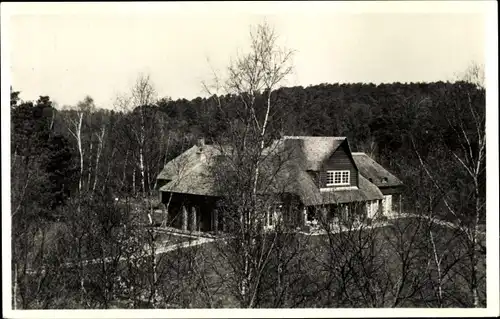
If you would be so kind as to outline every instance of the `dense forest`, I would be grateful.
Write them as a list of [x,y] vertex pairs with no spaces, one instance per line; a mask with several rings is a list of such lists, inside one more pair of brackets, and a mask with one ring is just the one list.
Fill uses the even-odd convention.
[[[76,110],[57,110],[53,108],[49,97],[43,96],[36,102],[21,102],[19,92],[12,92],[12,157],[23,156],[27,165],[32,159],[45,168],[47,181],[37,195],[44,191],[47,208],[51,210],[78,188],[78,173],[81,169],[84,190],[107,190],[117,196],[135,196],[142,191],[138,153],[143,149],[145,164],[145,193],[153,192],[156,177],[164,164],[194,144],[198,138],[204,137],[208,143],[221,141],[227,122],[216,105],[216,97],[174,100],[165,97],[152,105],[147,105],[127,113],[110,108],[96,108],[91,98],[82,101]],[[417,181],[408,168],[419,167],[418,154],[432,165],[438,157],[440,166],[446,167],[446,156],[441,158],[443,149],[458,150],[462,147],[455,131],[462,125],[470,134],[475,134],[475,120],[467,106],[469,99],[476,107],[479,116],[484,117],[485,91],[468,82],[439,82],[435,83],[385,84],[324,84],[307,87],[281,88],[272,93],[277,112],[273,115],[276,135],[269,138],[278,138],[282,135],[347,136],[353,150],[367,153],[402,179],[410,191]],[[143,145],[139,145],[135,135],[142,113],[147,127]],[[221,96],[228,105],[237,103],[237,97]],[[81,134],[80,141],[84,160],[81,166],[77,134]],[[443,183],[450,182],[455,176],[443,177]],[[412,191],[404,196],[413,204]],[[477,148],[477,139],[471,138],[472,148]],[[446,187],[442,187],[452,191],[453,186]],[[450,168],[449,174],[455,174]]]
[[[202,136],[211,144],[223,139],[227,121],[216,103],[217,99],[225,100],[225,105],[238,106],[238,96],[215,96],[190,100],[159,99],[156,103],[137,107],[128,112],[110,108],[97,108],[89,96],[74,109],[54,109],[49,96],[41,96],[36,102],[22,101],[22,93],[11,90],[11,120],[13,258],[21,284],[23,280],[20,271],[27,275],[28,265],[54,263],[50,258],[63,258],[62,254],[52,255],[60,246],[46,247],[45,255],[28,262],[29,245],[35,245],[35,238],[49,234],[52,225],[62,222],[74,227],[75,219],[90,212],[76,212],[82,200],[89,210],[96,209],[95,215],[105,211],[102,207],[115,207],[114,198],[131,198],[139,203],[145,198],[156,198],[155,179],[164,164],[194,144]],[[306,87],[280,88],[271,94],[278,111],[272,115],[276,138],[282,135],[347,136],[354,151],[364,151],[384,165],[405,183],[404,203],[406,211],[434,211],[444,218],[453,218],[443,204],[447,198],[463,211],[474,211],[470,199],[473,186],[468,182],[468,176],[449,155],[448,151],[460,152],[467,142],[474,152],[479,146],[475,120],[485,117],[485,90],[471,83],[458,81],[454,83],[366,84],[324,84]],[[57,299],[50,283],[39,283],[37,293],[21,291],[23,308],[52,306]],[[105,232],[119,224],[118,212],[112,211],[97,217]],[[438,188],[421,167],[424,162],[438,183]],[[481,196],[484,197],[484,169],[480,174]],[[44,295],[44,301],[36,307],[37,295]],[[139,135],[141,124],[145,122],[142,140]],[[470,137],[464,143],[462,131]]]

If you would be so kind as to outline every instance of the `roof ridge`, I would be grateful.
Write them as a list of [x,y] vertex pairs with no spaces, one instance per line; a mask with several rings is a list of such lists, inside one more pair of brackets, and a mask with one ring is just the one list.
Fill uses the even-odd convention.
[[351,152],[352,155],[368,155],[364,152]]

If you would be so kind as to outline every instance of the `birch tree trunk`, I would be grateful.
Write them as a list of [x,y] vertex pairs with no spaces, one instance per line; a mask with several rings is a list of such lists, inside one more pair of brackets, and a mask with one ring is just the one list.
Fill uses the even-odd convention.
[[80,194],[82,190],[84,161],[83,158],[83,153],[81,135],[81,130],[83,115],[83,113],[79,113],[78,116],[78,120],[74,121],[75,122],[71,121],[73,127],[68,129],[71,134],[75,139],[77,143],[78,153],[80,166],[79,173],[79,192]]
[[442,259],[438,258],[438,254],[433,235],[432,230],[429,230],[430,239],[432,247],[435,265],[436,265],[438,280],[438,300],[440,308],[442,306],[443,298],[442,277],[441,264],[441,260]]
[[93,145],[92,140],[91,138],[89,145],[90,143],[89,147],[88,170],[87,187],[87,191],[90,191],[92,183],[91,184],[92,170],[92,153]]
[[143,149],[144,148],[140,147],[139,152],[140,152],[139,159],[139,168],[141,176],[141,189],[143,197],[145,198],[145,177],[144,158]]
[[83,155],[82,143],[81,134],[82,123],[83,117],[83,113],[79,113],[79,119],[75,137],[76,137],[77,141],[78,148],[80,160],[80,168],[79,187],[79,191],[81,194],[82,189],[83,175],[84,164]]
[[[103,147],[105,131],[104,125],[101,129],[101,134],[97,136],[99,141],[98,148],[96,156],[95,167],[94,172],[95,170],[94,183],[92,188],[92,192],[95,192],[96,186],[98,181],[99,171],[98,166],[99,168],[99,162]],[[108,167],[108,174],[109,172],[109,165]]]
[[[84,100],[78,103],[76,107],[76,119],[69,115],[69,118],[67,120],[68,124],[68,130],[71,135],[75,138],[77,145],[79,157],[80,166],[79,187],[79,193],[81,193],[84,187],[84,156],[83,135],[83,119],[85,114],[91,114],[95,108],[93,100],[90,96],[86,96]],[[90,177],[89,175],[87,186],[87,190],[90,189]],[[92,144],[90,140],[90,152],[89,156],[91,156],[91,150]],[[89,159],[89,172],[90,174],[91,163]]]
[[141,185],[143,198],[146,198],[145,177],[144,151],[145,135],[146,127],[145,129],[144,112],[144,106],[140,106],[141,110],[140,115],[141,113],[140,120],[140,132],[139,145],[140,163]]
[[17,310],[17,305],[18,287],[18,274],[17,270],[18,268],[17,261],[14,265],[14,276],[13,299],[13,309],[16,310]]

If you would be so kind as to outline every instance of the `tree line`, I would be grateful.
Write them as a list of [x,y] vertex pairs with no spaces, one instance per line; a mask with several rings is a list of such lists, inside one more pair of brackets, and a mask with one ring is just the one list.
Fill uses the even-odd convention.
[[[117,97],[114,105],[98,108],[89,95],[75,105],[56,109],[49,96],[42,96],[36,101],[22,101],[22,92],[11,90],[11,190],[13,295],[15,308],[110,308],[119,297],[130,302],[121,307],[218,307],[229,294],[240,307],[361,306],[482,306],[485,301],[481,264],[484,254],[480,233],[485,220],[485,89],[478,80],[480,68],[472,67],[457,82],[370,84],[323,84],[306,87],[278,87],[283,79],[294,70],[289,63],[293,51],[278,48],[274,31],[264,24],[253,35],[249,54],[237,58],[228,68],[228,77],[203,85],[210,97],[172,100],[168,97],[159,98],[149,76],[140,75],[129,91]],[[273,177],[261,156],[266,146],[283,135],[346,136],[354,150],[365,152],[401,179],[405,185],[403,211],[446,220],[457,226],[451,237],[422,220],[402,224],[385,233],[368,229],[337,234],[326,221],[322,227],[327,236],[314,238],[290,234],[279,227],[270,235],[264,235],[256,226],[254,217],[262,212],[262,202],[257,197],[257,188]],[[192,248],[169,254],[157,254],[159,236],[148,219],[154,208],[159,208],[156,177],[166,163],[190,147],[202,136],[210,143],[226,143],[239,150],[232,166],[242,173],[229,176],[220,171],[221,185],[233,185],[232,189],[222,189],[230,203],[227,213],[240,224],[230,244],[214,244],[214,251]],[[325,248],[312,255],[306,244]],[[459,256],[446,245],[453,242],[452,247],[462,246]],[[214,301],[221,290],[225,298]],[[430,300],[423,291],[432,291]],[[391,269],[390,258],[398,268]]]
[[[14,157],[29,153],[52,156],[53,167],[63,171],[58,174],[69,179],[63,183],[52,173],[52,180],[58,197],[76,190],[78,185],[74,179],[75,170],[79,170],[80,182],[86,191],[109,186],[114,192],[134,196],[141,192],[153,192],[156,178],[163,165],[192,145],[198,138],[203,137],[210,143],[219,141],[228,131],[226,119],[217,106],[217,100],[222,99],[224,104],[234,104],[238,97],[224,96],[186,100],[161,99],[153,105],[146,105],[135,108],[129,113],[108,109],[97,109],[90,97],[79,103],[76,110],[58,110],[51,106],[50,98],[42,95],[37,102],[18,102],[19,92],[12,92],[12,152]],[[399,177],[408,185],[412,185],[413,176],[408,176],[404,166],[419,166],[415,150],[425,159],[435,157],[443,147],[455,151],[461,148],[460,141],[455,138],[456,131],[462,124],[468,133],[474,134],[474,119],[466,105],[455,105],[471,100],[474,105],[481,105],[478,116],[484,118],[485,91],[468,82],[438,83],[382,84],[377,86],[368,84],[325,84],[307,87],[281,88],[273,92],[273,101],[280,113],[273,114],[273,135],[269,139],[278,138],[282,135],[347,136],[354,151],[364,151]],[[470,145],[474,149],[480,147],[473,138]],[[142,151],[144,159],[142,176],[140,157]],[[145,127],[144,137],[140,138],[140,127]],[[51,152],[56,146],[58,153]],[[450,171],[450,180],[454,177]]]

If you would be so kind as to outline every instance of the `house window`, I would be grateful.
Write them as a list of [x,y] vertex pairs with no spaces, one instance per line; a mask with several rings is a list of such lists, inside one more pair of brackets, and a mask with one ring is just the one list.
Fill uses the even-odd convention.
[[344,171],[327,171],[327,186],[332,186],[349,185],[350,183],[350,171],[346,170],[342,170]]
[[307,214],[306,216],[306,220],[307,222],[311,222],[316,219],[315,216],[315,209],[313,208],[308,208],[306,214]]
[[266,214],[266,227],[273,227],[281,217],[283,205],[280,203],[278,203],[271,206],[271,207]]

